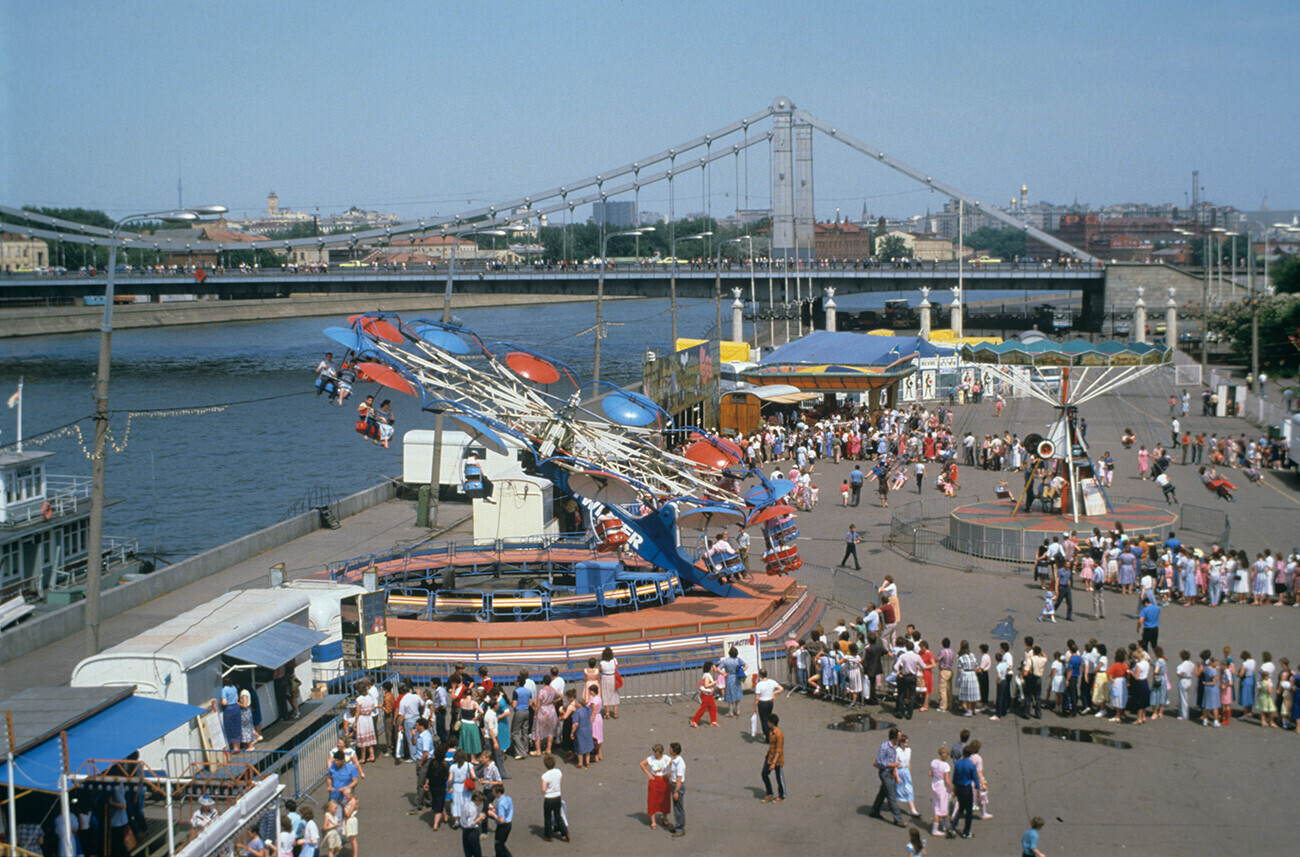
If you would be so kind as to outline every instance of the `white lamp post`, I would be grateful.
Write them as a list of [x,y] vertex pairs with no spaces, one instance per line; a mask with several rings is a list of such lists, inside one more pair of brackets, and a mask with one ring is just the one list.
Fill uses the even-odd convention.
[[[432,528],[437,525],[440,504],[441,474],[443,444],[445,428],[444,414],[439,408],[434,414],[434,447],[431,466],[428,527]],[[448,324],[451,320],[451,301],[453,293],[457,244],[460,239],[478,235],[502,236],[507,234],[507,230],[518,231],[521,227],[508,227],[479,230],[451,234],[452,242],[449,247],[448,264],[441,316],[442,324]]]
[[673,236],[670,247],[670,254],[672,258],[672,265],[670,279],[670,299],[671,321],[672,350],[676,351],[676,344],[678,336],[676,292],[678,261],[675,247],[678,241],[699,240],[705,240],[713,235],[713,231],[705,231],[692,235],[683,237],[679,239]]
[[608,242],[611,238],[623,236],[639,236],[655,230],[653,226],[649,226],[607,234],[601,240],[600,266],[597,293],[594,355],[593,364],[593,381],[600,381],[601,357],[601,345],[603,337],[603,305],[605,277],[607,262],[606,255]]
[[92,479],[91,508],[87,540],[87,567],[85,625],[85,648],[87,657],[99,653],[100,597],[100,580],[103,568],[103,520],[105,489],[108,422],[108,406],[116,267],[119,234],[127,223],[153,220],[173,223],[192,222],[209,215],[220,215],[229,210],[224,206],[215,205],[131,215],[116,222],[110,234],[110,249],[106,281],[104,314],[101,329],[95,392],[96,402],[94,448],[92,459]]

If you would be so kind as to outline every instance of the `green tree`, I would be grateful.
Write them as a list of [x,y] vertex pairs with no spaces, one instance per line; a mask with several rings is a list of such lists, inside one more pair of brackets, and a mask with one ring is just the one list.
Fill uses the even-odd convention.
[[[1281,293],[1260,299],[1258,327],[1260,366],[1272,372],[1280,370],[1285,374],[1293,374],[1300,354],[1289,340],[1300,331],[1300,295]],[[1248,300],[1213,312],[1208,321],[1210,329],[1219,333],[1229,341],[1234,357],[1243,364],[1250,361],[1252,338],[1252,309]]]
[[967,247],[977,251],[987,251],[991,257],[1009,260],[1026,254],[1026,239],[1023,231],[1008,227],[999,228],[991,227],[983,227],[963,237]]
[[907,245],[905,240],[900,235],[887,235],[878,243],[876,255],[883,260],[904,259],[912,257],[912,250]]
[[1300,257],[1291,256],[1282,259],[1271,266],[1269,274],[1275,289],[1279,293],[1287,293],[1291,294],[1300,293]]

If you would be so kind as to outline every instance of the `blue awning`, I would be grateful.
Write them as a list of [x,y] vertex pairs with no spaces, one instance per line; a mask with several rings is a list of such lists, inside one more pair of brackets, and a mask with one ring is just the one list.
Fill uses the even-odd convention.
[[272,670],[277,669],[309,651],[326,638],[327,634],[288,622],[281,623],[229,649],[227,653],[230,657]]
[[[75,774],[88,759],[120,760],[183,725],[204,711],[201,707],[137,696],[130,696],[67,729],[69,770]],[[56,736],[21,753],[16,760],[14,775],[16,787],[51,792],[59,791],[59,775],[63,770],[61,740]],[[8,782],[7,762],[0,764],[0,783]]]

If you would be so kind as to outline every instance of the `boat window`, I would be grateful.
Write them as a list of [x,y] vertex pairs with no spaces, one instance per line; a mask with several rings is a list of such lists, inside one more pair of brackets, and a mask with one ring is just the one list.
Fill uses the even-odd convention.
[[16,582],[19,578],[21,571],[21,566],[19,560],[19,541],[14,541],[0,546],[0,583],[9,584]]

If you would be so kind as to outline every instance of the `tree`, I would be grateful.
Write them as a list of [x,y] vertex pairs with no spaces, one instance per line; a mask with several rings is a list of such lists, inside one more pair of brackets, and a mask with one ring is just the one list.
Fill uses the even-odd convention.
[[1270,267],[1270,277],[1277,292],[1293,294],[1300,293],[1300,257],[1291,256],[1281,259]]
[[1026,241],[1024,231],[1008,227],[997,228],[993,227],[982,227],[964,237],[964,244],[973,250],[980,251],[987,251],[989,256],[1006,260],[1026,255]]
[[900,235],[886,235],[878,245],[876,254],[880,259],[887,260],[912,258],[912,249],[908,247],[905,240]]
[[[1260,366],[1271,371],[1282,370],[1286,375],[1294,372],[1299,354],[1289,340],[1300,328],[1300,295],[1282,293],[1260,299],[1258,315]],[[1234,357],[1242,363],[1249,363],[1252,343],[1252,309],[1248,300],[1215,311],[1208,320],[1210,329],[1223,335],[1230,343]]]

